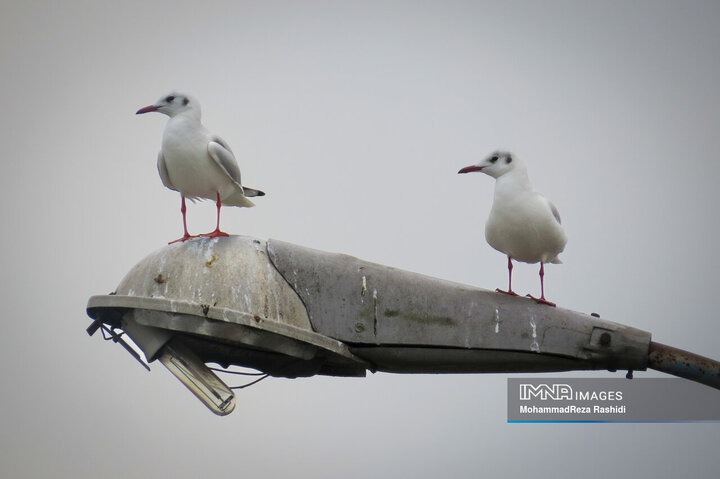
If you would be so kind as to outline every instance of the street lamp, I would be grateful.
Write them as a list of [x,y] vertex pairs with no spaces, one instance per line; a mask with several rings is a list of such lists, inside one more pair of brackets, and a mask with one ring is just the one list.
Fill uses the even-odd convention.
[[641,370],[650,367],[720,388],[720,365],[715,361],[652,342],[651,333],[589,315],[509,296],[360,260],[350,256],[320,251],[272,239],[267,241],[241,236],[199,238],[161,248],[135,265],[112,294],[91,297],[86,310],[95,322],[87,329],[91,335],[101,327],[108,338],[121,343],[145,364],[121,337],[126,333],[143,352],[147,362],[159,360],[216,414],[225,415],[234,409],[234,394],[205,363],[251,367],[273,377],[297,378],[317,375],[364,377],[367,370],[400,373],[542,372],[580,370]]

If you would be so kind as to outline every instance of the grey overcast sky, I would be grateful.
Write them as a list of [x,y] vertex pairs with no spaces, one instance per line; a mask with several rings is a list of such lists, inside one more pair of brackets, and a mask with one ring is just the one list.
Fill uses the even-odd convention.
[[[558,205],[569,239],[562,264],[547,267],[547,295],[559,304],[652,332],[655,340],[718,359],[720,326],[718,310],[720,133],[720,2],[613,1],[591,2],[405,1],[312,1],[58,2],[5,0],[0,7],[0,126],[3,316],[0,325],[0,476],[9,478],[282,477],[559,477],[716,477],[718,424],[506,424],[506,375],[371,375],[363,379],[316,378],[266,381],[239,393],[237,410],[225,419],[213,416],[157,363],[148,374],[119,347],[85,335],[87,297],[112,291],[133,264],[181,234],[178,194],[163,188],[154,165],[166,117],[133,113],[174,88],[189,92],[201,100],[205,124],[232,145],[247,183],[267,192],[254,209],[226,209],[223,224],[230,233],[279,239],[491,289],[506,284],[505,258],[485,244],[483,228],[492,200],[493,180],[482,175],[458,176],[456,171],[500,147],[523,157],[536,187]],[[191,232],[212,229],[215,205],[208,202],[188,206]],[[537,293],[537,266],[520,264],[515,270],[517,291]]]

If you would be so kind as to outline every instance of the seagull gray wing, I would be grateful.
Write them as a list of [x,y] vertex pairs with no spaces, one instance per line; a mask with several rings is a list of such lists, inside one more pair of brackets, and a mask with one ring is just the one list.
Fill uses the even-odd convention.
[[550,207],[552,213],[555,219],[557,220],[558,224],[561,224],[561,218],[559,212],[555,206],[552,202],[548,200],[548,203]]
[[158,154],[157,166],[159,174],[161,178],[162,183],[168,188],[172,190],[177,191],[177,189],[173,185],[170,179],[165,162],[165,159],[161,150]]
[[207,148],[210,156],[238,185],[241,185],[241,178],[240,171],[234,156],[228,145],[223,140],[218,137],[214,137],[208,144]]

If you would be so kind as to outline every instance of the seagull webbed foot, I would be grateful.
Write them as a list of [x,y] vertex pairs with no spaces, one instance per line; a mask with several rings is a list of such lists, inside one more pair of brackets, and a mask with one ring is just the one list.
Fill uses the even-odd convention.
[[531,299],[532,299],[538,303],[543,304],[550,305],[548,306],[556,307],[556,303],[548,301],[542,295],[539,299],[529,294],[525,296]]
[[198,235],[191,235],[187,233],[182,237],[180,238],[170,242],[167,244],[173,244],[179,242],[183,242],[189,239],[198,237],[196,236]]
[[496,292],[512,296],[518,296],[518,294],[511,290],[505,291],[498,288],[496,288]]
[[229,234],[221,231],[222,230],[217,229],[209,233],[199,235],[199,236],[212,238],[221,237],[225,237],[229,236]]

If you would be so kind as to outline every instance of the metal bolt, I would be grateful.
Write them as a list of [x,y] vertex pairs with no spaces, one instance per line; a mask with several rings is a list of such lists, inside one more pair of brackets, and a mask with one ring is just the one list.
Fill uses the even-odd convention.
[[601,346],[609,346],[611,342],[611,335],[607,332],[603,332],[600,336],[599,341]]
[[356,323],[355,326],[355,332],[360,333],[364,332],[365,328],[364,324],[360,323]]

